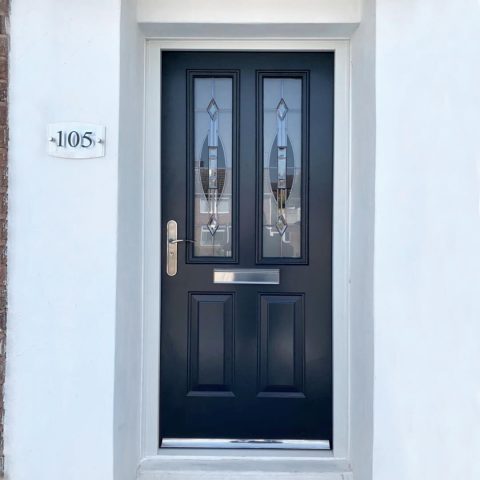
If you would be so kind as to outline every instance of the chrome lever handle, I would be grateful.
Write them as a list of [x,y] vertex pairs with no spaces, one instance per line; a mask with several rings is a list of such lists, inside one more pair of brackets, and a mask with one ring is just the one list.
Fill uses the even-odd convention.
[[196,241],[189,239],[170,239],[169,242],[169,244],[177,244],[183,242],[189,242],[193,244],[197,242]]
[[167,239],[166,272],[168,276],[175,276],[177,273],[178,244],[183,242],[188,243],[195,244],[196,242],[190,239],[177,239],[177,222],[174,220],[169,220],[167,223]]

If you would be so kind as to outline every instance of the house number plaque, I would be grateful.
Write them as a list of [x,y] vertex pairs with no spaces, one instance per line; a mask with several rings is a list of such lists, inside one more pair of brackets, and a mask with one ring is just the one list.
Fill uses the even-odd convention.
[[64,158],[82,159],[102,157],[105,155],[105,126],[83,123],[70,122],[66,123],[59,123],[49,124],[47,130],[48,154],[52,156]]

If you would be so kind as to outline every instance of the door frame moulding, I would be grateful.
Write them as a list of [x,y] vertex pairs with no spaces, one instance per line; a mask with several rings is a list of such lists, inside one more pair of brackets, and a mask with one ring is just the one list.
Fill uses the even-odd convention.
[[[300,39],[261,39],[257,38],[227,39],[190,38],[146,39],[143,183],[143,320],[142,345],[141,436],[139,477],[155,478],[155,471],[166,473],[167,465],[169,474],[175,472],[176,461],[184,474],[187,463],[215,461],[215,471],[222,471],[223,478],[228,478],[230,472],[243,470],[235,462],[249,463],[248,470],[252,472],[252,462],[257,462],[263,474],[269,473],[265,466],[270,459],[278,471],[278,462],[290,462],[282,472],[292,468],[291,477],[307,478],[309,474],[324,472],[327,478],[349,478],[350,438],[350,332],[349,323],[350,179],[350,40]],[[334,136],[334,155],[333,260],[332,297],[333,316],[333,451],[289,451],[287,458],[286,451],[254,450],[182,449],[158,449],[160,387],[159,383],[160,353],[160,284],[162,259],[161,240],[161,166],[160,162],[161,122],[161,54],[163,50],[302,51],[335,51]],[[300,459],[306,476],[295,475]]]

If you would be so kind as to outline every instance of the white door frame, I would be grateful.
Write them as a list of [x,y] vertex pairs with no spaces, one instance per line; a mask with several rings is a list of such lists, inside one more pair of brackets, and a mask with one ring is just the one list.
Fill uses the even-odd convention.
[[349,324],[349,267],[350,231],[350,45],[348,40],[300,39],[263,39],[253,38],[231,39],[188,38],[180,39],[146,39],[145,92],[144,189],[143,316],[142,349],[141,452],[142,460],[139,473],[147,465],[151,473],[152,464],[170,464],[177,459],[184,465],[188,459],[211,458],[228,462],[237,459],[285,459],[285,452],[266,451],[210,450],[185,450],[181,452],[158,448],[159,425],[160,293],[160,269],[162,264],[160,191],[161,185],[160,151],[161,113],[161,51],[166,50],[322,51],[335,51],[334,149],[333,272],[333,451],[291,451],[287,457],[293,461],[304,460],[320,460],[324,468],[342,471],[348,470],[350,441],[350,369]]

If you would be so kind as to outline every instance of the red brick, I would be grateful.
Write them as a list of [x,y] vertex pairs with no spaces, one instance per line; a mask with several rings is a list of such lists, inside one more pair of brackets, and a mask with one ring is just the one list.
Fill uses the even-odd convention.
[[0,14],[5,15],[7,15],[9,11],[9,0],[0,0]]
[[8,85],[7,81],[1,81],[0,79],[0,102],[4,103],[7,102],[8,96]]
[[0,15],[0,34],[8,34],[9,28],[9,21],[8,17],[4,15]]
[[8,109],[6,104],[1,104],[0,102],[0,125],[7,125],[8,121]]
[[5,80],[5,82],[8,78],[8,57],[0,57],[0,80]]
[[7,35],[0,35],[0,56],[6,57],[8,56],[9,46],[9,40]]
[[8,127],[3,125],[0,125],[0,148],[6,148],[8,145]]
[[4,405],[3,387],[5,378],[5,351],[1,347],[5,345],[6,339],[7,307],[7,239],[8,187],[8,84],[9,17],[10,0],[0,0],[0,245],[0,352],[0,478],[3,478],[4,468],[4,431],[3,427]]

